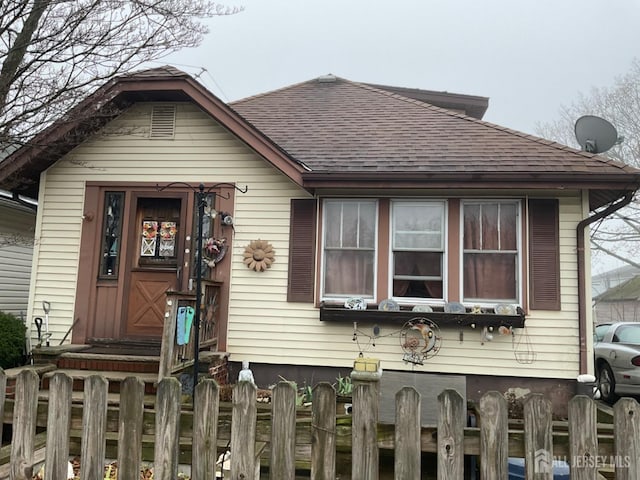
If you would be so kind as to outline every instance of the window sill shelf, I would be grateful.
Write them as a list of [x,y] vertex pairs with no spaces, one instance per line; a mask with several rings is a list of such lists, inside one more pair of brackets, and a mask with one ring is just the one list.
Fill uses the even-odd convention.
[[320,320],[330,322],[342,322],[346,323],[361,322],[384,323],[403,324],[415,318],[427,318],[443,327],[450,326],[470,326],[474,323],[476,327],[492,327],[496,328],[502,326],[514,328],[523,328],[525,324],[525,314],[520,308],[517,315],[500,315],[492,313],[483,313],[479,314],[469,313],[459,313],[461,314],[438,312],[415,312],[407,310],[395,311],[382,311],[373,309],[361,310],[354,310],[332,306],[320,306]]

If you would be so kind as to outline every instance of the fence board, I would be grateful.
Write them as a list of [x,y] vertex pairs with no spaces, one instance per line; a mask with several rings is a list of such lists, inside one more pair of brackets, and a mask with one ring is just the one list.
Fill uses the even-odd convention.
[[33,370],[25,370],[17,374],[15,392],[16,404],[13,414],[13,428],[11,450],[11,467],[10,476],[11,480],[31,480],[33,473],[34,439],[35,433],[37,409],[37,400],[39,388],[39,377]]
[[352,478],[357,478],[361,480],[378,480],[379,453],[377,442],[378,399],[377,388],[373,382],[365,383],[358,382],[354,387],[353,393],[352,428]]
[[295,480],[295,455],[296,433],[296,390],[290,382],[281,382],[273,389],[272,400],[272,423],[270,469],[270,479],[275,480]]
[[219,389],[217,383],[211,379],[206,379],[198,383],[195,389],[194,400],[193,427],[192,472],[191,480],[204,480],[212,478],[212,473],[216,470],[218,425],[219,405]]
[[420,395],[414,387],[403,387],[395,396],[396,405],[395,424],[395,450],[394,475],[396,480],[421,480],[421,451],[420,447],[421,425],[421,402]]
[[80,466],[80,474],[82,479],[100,479],[104,477],[104,464],[106,445],[106,425],[108,382],[104,377],[97,375],[91,375],[84,380],[84,401],[82,439]]
[[525,466],[527,479],[538,480],[553,480],[553,447],[551,403],[540,394],[533,394],[524,402]]
[[0,368],[0,439],[2,439],[3,429],[4,410],[6,395],[6,391],[7,379],[6,374],[2,368]]
[[255,446],[255,434],[257,418],[256,397],[256,387],[250,381],[240,381],[234,388],[233,397],[231,443],[231,479],[258,480],[256,473]]
[[50,381],[49,390],[49,396],[46,453],[45,462],[45,480],[67,479],[68,475],[69,444],[71,413],[71,396],[73,381],[68,375],[59,372],[54,374]]
[[598,464],[597,417],[597,409],[593,400],[586,396],[581,395],[573,398],[569,403],[569,426],[571,480],[591,480],[597,477]]
[[311,443],[312,447],[311,452],[311,480],[334,480],[336,468],[336,395],[334,387],[325,381],[316,385],[313,390]]
[[464,450],[463,446],[464,434],[464,428],[466,420],[466,407],[460,394],[454,390],[446,389],[438,396],[439,404],[438,432],[437,441],[438,446],[437,459],[437,480],[462,480],[464,472]]
[[180,416],[181,386],[176,378],[168,377],[159,382],[156,401],[156,423],[154,461],[154,480],[176,480],[178,473],[179,434]]
[[136,377],[127,377],[122,384],[120,396],[119,430],[118,435],[118,478],[129,478],[134,479],[139,477],[142,460],[142,440],[144,405],[144,382]]
[[615,472],[617,480],[635,480],[640,479],[640,408],[636,400],[629,398],[621,398],[614,406],[615,458]]
[[499,392],[492,391],[486,393],[481,399],[479,404],[480,418],[480,470],[482,479],[508,480],[508,408],[505,397]]

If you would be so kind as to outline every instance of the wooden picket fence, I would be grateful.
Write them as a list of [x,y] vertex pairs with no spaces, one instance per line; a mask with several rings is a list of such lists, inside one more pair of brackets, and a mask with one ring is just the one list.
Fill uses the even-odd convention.
[[[379,448],[393,449],[395,479],[421,479],[421,453],[431,450],[437,454],[437,479],[464,479],[464,455],[477,455],[481,479],[507,479],[507,458],[515,453],[525,457],[526,479],[553,479],[549,462],[555,457],[564,455],[571,463],[571,479],[596,479],[601,458],[615,458],[615,479],[640,480],[640,408],[635,400],[623,398],[614,407],[613,427],[608,429],[598,424],[596,404],[589,397],[575,396],[569,404],[569,418],[565,432],[553,432],[550,401],[533,394],[525,403],[522,430],[509,431],[506,400],[499,392],[490,392],[481,399],[478,410],[479,428],[467,428],[467,408],[457,391],[445,390],[439,397],[439,421],[431,430],[420,425],[420,396],[413,387],[402,388],[396,395],[396,425],[390,429],[377,423],[377,389],[374,383],[357,383],[353,393],[353,413],[349,423],[353,479],[371,480],[379,478]],[[187,434],[191,437],[191,480],[213,479],[222,420],[217,383],[205,379],[196,386],[189,424],[183,421],[186,416],[179,381],[166,377],[159,384],[155,402],[153,462],[155,480],[174,480],[178,478],[180,440]],[[288,382],[279,383],[273,390],[267,442],[256,437],[258,413],[255,385],[242,381],[234,387],[230,426],[231,476],[225,478],[249,480],[259,478],[259,458],[268,459],[270,479],[293,480],[296,474],[297,436],[303,435],[297,422],[295,388]],[[14,399],[5,398],[6,377],[0,369],[0,419],[5,418],[5,404],[11,408],[13,427],[9,467],[11,480],[30,480],[38,418],[39,377],[32,371],[26,370],[17,375]],[[108,382],[96,374],[85,380],[81,427],[80,473],[83,480],[103,479],[107,433]],[[310,419],[310,477],[315,480],[335,480],[336,444],[344,425],[336,422],[336,394],[330,383],[320,383],[314,387]],[[51,380],[46,419],[45,474],[47,480],[66,479],[72,423],[72,378],[58,372]],[[117,426],[118,479],[138,479],[141,465],[145,413],[143,382],[131,376],[122,383]]]

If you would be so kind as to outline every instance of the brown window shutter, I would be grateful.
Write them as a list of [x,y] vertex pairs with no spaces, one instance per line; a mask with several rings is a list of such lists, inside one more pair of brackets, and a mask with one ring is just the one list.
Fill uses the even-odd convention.
[[289,257],[289,269],[287,301],[292,302],[314,302],[315,257],[316,217],[316,199],[291,199],[291,206]]
[[531,309],[549,310],[560,310],[561,306],[560,295],[559,220],[559,212],[558,201],[554,199],[531,199],[529,203],[529,258],[530,280],[530,303]]

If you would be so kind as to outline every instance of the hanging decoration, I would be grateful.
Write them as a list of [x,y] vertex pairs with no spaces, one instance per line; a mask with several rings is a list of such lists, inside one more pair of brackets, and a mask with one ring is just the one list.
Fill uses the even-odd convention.
[[228,249],[226,238],[217,239],[212,237],[206,240],[203,247],[203,259],[207,267],[214,268],[224,257]]
[[140,256],[154,256],[155,254],[157,238],[158,228],[158,222],[156,221],[144,220],[142,227],[142,236],[141,249]]
[[163,257],[175,257],[175,245],[177,230],[177,223],[173,221],[167,221],[161,222],[160,233],[160,246],[159,255]]
[[400,343],[404,352],[403,361],[414,364],[422,365],[426,359],[430,358],[436,355],[441,347],[442,339],[439,328],[434,322],[426,318],[416,317],[407,322],[402,329],[400,335]]
[[249,268],[257,272],[261,272],[271,267],[272,264],[275,260],[275,251],[272,246],[268,241],[259,239],[257,240],[251,241],[249,245],[245,247],[243,263]]

